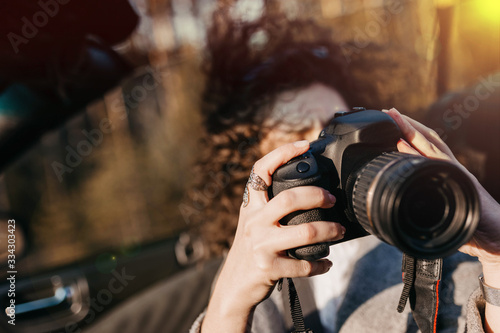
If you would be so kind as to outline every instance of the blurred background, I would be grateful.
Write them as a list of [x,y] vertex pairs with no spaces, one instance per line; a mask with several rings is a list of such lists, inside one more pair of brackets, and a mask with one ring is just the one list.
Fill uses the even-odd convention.
[[[94,102],[59,128],[44,135],[38,143],[9,166],[0,179],[0,210],[18,221],[19,228],[24,230],[26,246],[22,260],[17,261],[18,269],[26,275],[105,253],[107,258],[140,251],[144,245],[175,237],[190,227],[182,211],[193,204],[184,200],[183,194],[190,181],[189,166],[197,157],[200,120],[199,108],[204,79],[199,65],[204,54],[204,37],[213,11],[221,0],[130,0],[140,19],[139,26],[126,41],[114,47],[134,68],[133,74],[122,81],[119,86]],[[333,29],[335,39],[341,43],[355,79],[361,86],[372,87],[369,94],[359,96],[359,105],[371,108],[395,107],[434,128],[498,199],[500,184],[496,175],[500,162],[500,117],[499,103],[500,77],[491,75],[500,71],[500,2],[496,0],[280,0],[223,1],[234,8],[234,13],[246,20],[253,20],[266,11],[283,10],[290,17],[309,17]],[[83,142],[91,142],[84,154],[77,154]],[[460,114],[453,106],[461,104],[465,110]],[[109,26],[121,18],[110,17]]]

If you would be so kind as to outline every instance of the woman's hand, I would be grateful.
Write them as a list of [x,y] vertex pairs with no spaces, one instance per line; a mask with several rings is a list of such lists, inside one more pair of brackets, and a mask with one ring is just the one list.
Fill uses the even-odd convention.
[[470,255],[478,257],[483,264],[496,264],[500,265],[500,206],[487,192],[472,174],[464,167],[459,163],[449,148],[433,130],[406,116],[402,115],[395,109],[386,111],[396,122],[402,131],[406,141],[402,140],[398,143],[398,151],[413,154],[420,154],[427,157],[451,161],[460,167],[472,180],[479,194],[481,206],[481,220],[477,230],[470,242],[465,245],[459,250]]
[[[478,192],[481,206],[481,218],[478,226],[471,240],[459,249],[461,252],[477,257],[482,264],[485,283],[492,287],[500,289],[500,206],[489,194],[473,175],[464,167],[459,163],[447,145],[444,143],[436,132],[414,120],[406,116],[402,115],[395,109],[383,110],[392,117],[401,129],[406,140],[400,140],[398,143],[398,151],[413,154],[420,154],[427,157],[447,160],[452,162],[459,166],[472,180]],[[500,307],[496,307],[488,304],[485,311],[486,317],[486,332],[500,331]]]
[[[266,191],[257,191],[248,185],[249,202],[247,206],[242,205],[235,238],[217,281],[202,327],[202,332],[245,332],[255,306],[269,296],[278,280],[284,277],[300,277],[311,276],[327,272],[333,264],[329,260],[323,259],[312,262],[290,258],[286,254],[286,249],[322,242],[327,242],[342,239],[346,229],[338,223],[319,221],[293,226],[281,226],[278,220],[295,211],[317,208],[331,208],[335,203],[335,197],[322,188],[310,186],[298,187],[281,192],[270,201]],[[279,166],[307,151],[309,147],[308,141],[300,141],[277,148],[255,163],[253,171],[269,186],[272,180],[271,176]]]

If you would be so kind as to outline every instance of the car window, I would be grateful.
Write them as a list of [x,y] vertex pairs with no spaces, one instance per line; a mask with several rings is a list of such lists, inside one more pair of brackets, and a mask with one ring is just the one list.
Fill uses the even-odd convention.
[[125,80],[123,84],[92,104],[62,127],[44,135],[43,139],[6,171],[3,180],[8,196],[3,204],[17,221],[18,228],[27,231],[29,244],[25,257],[18,263],[19,271],[28,274],[43,269],[74,262],[98,253],[104,253],[103,260],[112,260],[113,255],[139,250],[142,245],[177,235],[187,228],[179,209],[185,186],[189,183],[189,165],[196,156],[196,143],[199,136],[199,117],[197,113],[200,80],[199,73],[187,73],[193,65],[192,53],[188,49],[180,62],[156,68],[149,66],[141,67],[132,77]]

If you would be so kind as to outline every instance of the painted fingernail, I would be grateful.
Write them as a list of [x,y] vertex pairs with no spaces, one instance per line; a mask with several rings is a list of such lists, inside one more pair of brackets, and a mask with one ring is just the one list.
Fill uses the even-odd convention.
[[298,141],[294,143],[294,146],[297,147],[304,147],[308,145],[309,145],[309,141],[307,140],[300,140],[302,141]]
[[336,199],[334,195],[330,193],[328,193],[329,202],[333,205],[336,203]]
[[317,265],[322,268],[322,271],[325,272],[329,271],[333,264],[330,260],[326,259],[321,259],[317,261],[316,264]]

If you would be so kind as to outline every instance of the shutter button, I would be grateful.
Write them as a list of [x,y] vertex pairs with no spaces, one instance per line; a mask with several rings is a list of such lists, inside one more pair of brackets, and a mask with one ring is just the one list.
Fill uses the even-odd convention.
[[310,165],[308,163],[304,162],[299,162],[296,168],[296,170],[300,173],[305,173],[309,171],[310,169]]

